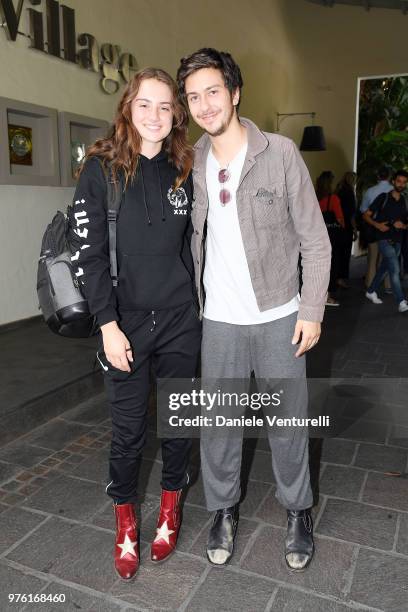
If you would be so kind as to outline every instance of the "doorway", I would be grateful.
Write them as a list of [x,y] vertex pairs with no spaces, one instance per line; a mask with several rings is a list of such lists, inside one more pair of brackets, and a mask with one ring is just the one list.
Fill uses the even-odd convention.
[[393,74],[358,78],[357,89],[356,122],[354,169],[358,176],[357,191],[358,198],[368,187],[376,183],[376,172],[379,166],[388,165],[391,169],[408,168],[408,74]]

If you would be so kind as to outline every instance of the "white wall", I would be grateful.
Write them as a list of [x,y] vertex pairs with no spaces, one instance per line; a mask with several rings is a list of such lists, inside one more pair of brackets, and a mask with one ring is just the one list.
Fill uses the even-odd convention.
[[67,188],[12,186],[0,185],[0,226],[1,230],[0,251],[0,266],[1,270],[0,285],[0,293],[1,315],[0,324],[29,317],[39,314],[36,287],[37,264],[40,251],[42,234],[52,217],[58,209],[64,211],[73,196],[73,188]]

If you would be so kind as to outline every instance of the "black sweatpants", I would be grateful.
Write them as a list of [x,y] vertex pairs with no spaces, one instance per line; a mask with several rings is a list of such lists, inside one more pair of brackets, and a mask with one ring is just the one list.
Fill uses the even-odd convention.
[[[121,312],[120,327],[130,341],[134,361],[130,364],[131,372],[124,372],[113,367],[107,360],[103,352],[98,353],[100,360],[105,367],[104,372],[105,385],[111,407],[112,429],[112,437],[109,467],[109,483],[106,488],[107,494],[115,500],[132,503],[136,502],[138,479],[143,449],[146,439],[148,402],[150,387],[150,375],[151,365],[157,378],[193,378],[196,373],[201,341],[201,324],[194,304],[189,302],[177,308],[159,311],[143,311]],[[167,490],[178,490],[185,484],[191,444],[191,439],[162,439],[162,458],[163,462],[162,487]]]

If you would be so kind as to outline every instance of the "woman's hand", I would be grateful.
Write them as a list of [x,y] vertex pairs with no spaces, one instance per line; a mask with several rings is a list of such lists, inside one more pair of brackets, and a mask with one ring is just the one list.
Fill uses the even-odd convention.
[[111,322],[101,326],[101,328],[103,339],[104,351],[107,359],[114,367],[123,371],[131,372],[129,362],[133,362],[133,356],[129,341],[123,332],[119,328],[116,321]]

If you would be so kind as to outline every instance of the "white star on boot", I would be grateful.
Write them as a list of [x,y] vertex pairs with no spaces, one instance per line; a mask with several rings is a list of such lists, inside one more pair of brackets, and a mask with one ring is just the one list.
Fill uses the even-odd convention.
[[169,536],[173,533],[174,533],[174,530],[169,530],[168,528],[167,521],[165,521],[161,526],[160,528],[157,528],[157,534],[155,538],[154,542],[156,542],[162,539],[168,544],[170,544],[169,540]]
[[121,544],[118,543],[117,546],[121,548],[122,550],[120,557],[121,558],[122,558],[128,553],[136,557],[137,556],[134,549],[135,549],[136,541],[132,542],[127,534],[125,536],[124,542]]

